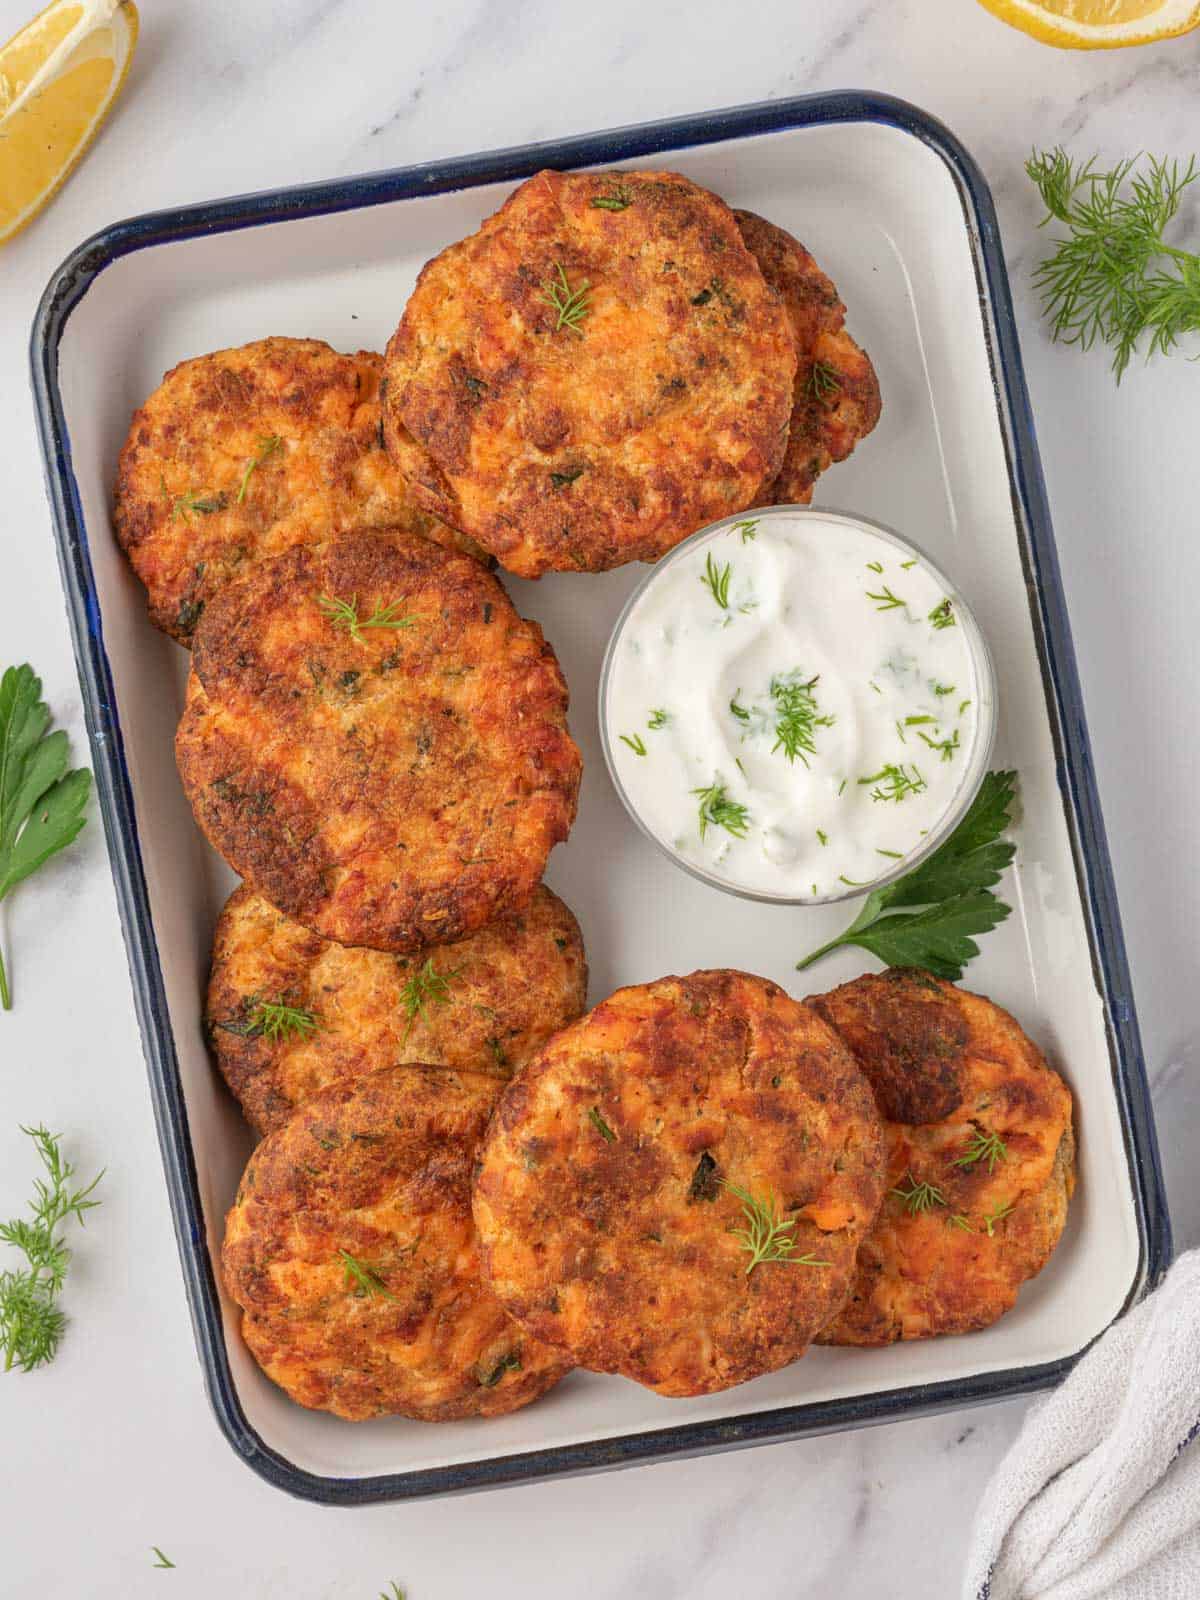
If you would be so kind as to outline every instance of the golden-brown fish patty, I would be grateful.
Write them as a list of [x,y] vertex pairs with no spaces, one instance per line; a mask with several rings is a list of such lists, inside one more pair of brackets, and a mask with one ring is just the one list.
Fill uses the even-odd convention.
[[383,446],[379,398],[382,357],[369,351],[341,355],[321,340],[274,337],[184,361],[172,369],[137,412],[120,455],[115,495],[115,525],[118,538],[148,592],[151,620],[186,645],[206,604],[246,563],[363,527],[392,526],[483,556],[478,547],[419,508]]
[[751,212],[737,211],[735,215],[745,243],[758,263],[768,284],[779,293],[791,324],[798,357],[786,452],[778,473],[760,495],[759,504],[810,503],[815,481],[830,465],[845,459],[878,422],[881,406],[878,381],[870,359],[843,328],[845,308],[834,286],[802,244],[782,229]]
[[581,762],[566,725],[567,691],[556,658],[536,625],[520,618],[499,583],[476,562],[411,534],[360,533],[260,562],[210,602],[195,635],[187,702],[176,740],[179,769],[199,824],[226,861],[269,901],[327,939],[404,953],[454,940],[529,902],[553,845],[565,838],[574,817]]
[[821,1335],[821,1343],[868,1346],[984,1329],[1012,1307],[1022,1284],[1042,1269],[1061,1237],[1075,1180],[1071,1092],[1010,1015],[994,1003],[927,974],[901,969],[858,979],[810,1002],[842,1035],[880,1095],[888,1147],[888,1196],[860,1251],[853,1291],[845,1307]]
[[385,434],[389,449],[427,509],[475,538],[512,572],[532,578],[549,569],[603,570],[634,560],[653,560],[702,525],[750,505],[782,463],[797,357],[786,314],[744,244],[732,213],[720,199],[677,174],[667,172],[541,173],[522,184],[476,234],[445,250],[423,269],[386,355]]
[[[846,1298],[859,1243],[875,1215],[883,1189],[883,1137],[869,1087],[835,1034],[815,1014],[766,980],[734,971],[710,971],[623,989],[550,1040],[504,1090],[482,1151],[473,1201],[489,1280],[507,1309],[536,1337],[561,1346],[581,1366],[631,1377],[667,1396],[718,1391],[795,1361]],[[745,1213],[749,1201],[774,1245],[758,1260],[747,1238],[757,1224]]]
[[470,1205],[470,1171],[499,1086],[496,1078],[429,1067],[398,1066],[325,1090],[258,1146],[251,1158],[228,1218],[223,1255],[224,1282],[243,1311],[242,1334],[262,1369],[298,1403],[355,1421],[393,1413],[434,1422],[504,1414],[535,1400],[569,1370],[561,1352],[540,1344],[508,1317],[483,1280]]
[[323,1087],[397,1063],[429,1063],[508,1076],[558,1028],[580,1016],[586,1002],[587,971],[580,929],[568,906],[542,885],[525,908],[499,918],[460,942],[421,956],[399,956],[325,941],[244,886],[234,892],[217,922],[205,1022],[220,1070],[256,1131],[271,1132]]

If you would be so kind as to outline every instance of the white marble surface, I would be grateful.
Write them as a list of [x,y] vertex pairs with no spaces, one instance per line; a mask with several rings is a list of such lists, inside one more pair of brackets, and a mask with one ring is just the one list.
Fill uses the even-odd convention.
[[[1200,1112],[1188,1088],[1200,1065],[1194,972],[1200,875],[1194,816],[1200,781],[1200,731],[1193,711],[1200,526],[1193,483],[1200,372],[1182,361],[1136,371],[1115,391],[1104,358],[1049,347],[1027,288],[1037,207],[1020,165],[1031,144],[1067,140],[1078,153],[1194,149],[1200,37],[1131,53],[1061,54],[1025,41],[966,0],[740,0],[740,4],[449,0],[435,7],[383,0],[145,0],[142,44],[123,103],[102,139],[50,212],[0,256],[0,662],[34,661],[82,753],[76,688],[27,389],[25,340],[37,297],[51,270],[77,241],[117,216],[169,204],[817,89],[870,87],[908,97],[944,119],[982,163],[1000,210],[1114,855],[1180,1244],[1200,1242]],[[0,1379],[0,1422],[5,1482],[0,1597],[91,1596],[373,1597],[395,1578],[414,1600],[464,1600],[475,1595],[669,1597],[954,1597],[973,1505],[1023,1415],[1020,1403],[793,1445],[423,1505],[338,1513],[290,1501],[238,1464],[208,1413],[186,1313],[101,830],[93,821],[76,851],[16,897],[3,918],[15,970],[17,1010],[0,1019],[0,1212],[23,1199],[29,1167],[20,1121],[65,1128],[84,1168],[107,1162],[104,1197],[71,1276],[71,1336],[51,1371]],[[17,28],[33,0],[0,0],[0,38]],[[170,1576],[151,1569],[153,1543],[178,1563]]]

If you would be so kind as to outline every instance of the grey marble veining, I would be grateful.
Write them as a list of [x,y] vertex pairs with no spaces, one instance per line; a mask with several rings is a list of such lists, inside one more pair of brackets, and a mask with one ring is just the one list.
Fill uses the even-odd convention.
[[[1021,167],[1031,145],[1067,142],[1076,153],[1187,152],[1200,141],[1194,103],[1200,36],[1136,52],[1060,53],[1023,40],[967,0],[747,1],[737,4],[452,0],[435,7],[375,0],[146,0],[140,53],[123,103],[91,156],[49,212],[0,256],[0,455],[6,494],[0,572],[0,661],[34,660],[54,706],[82,746],[74,677],[27,395],[25,338],[37,297],[54,265],[83,237],[121,213],[816,89],[863,87],[901,94],[943,118],[980,161],[998,201],[1090,717],[1180,1243],[1200,1243],[1197,950],[1200,863],[1194,819],[1200,756],[1194,696],[1200,555],[1191,467],[1200,412],[1200,372],[1182,361],[1136,370],[1115,390],[1104,357],[1050,347],[1029,284],[1039,207]],[[80,1248],[70,1287],[71,1337],[51,1372],[0,1379],[0,1421],[10,1465],[0,1597],[126,1596],[373,1597],[395,1578],[414,1600],[590,1595],[596,1600],[804,1600],[954,1597],[973,1506],[1026,1409],[1021,1402],[830,1438],[453,1501],[334,1513],[287,1500],[237,1463],[207,1411],[183,1299],[101,829],[93,823],[75,851],[0,911],[19,1008],[0,1020],[0,1210],[21,1197],[28,1165],[17,1123],[43,1120],[70,1131],[82,1170],[107,1163],[104,1200]],[[0,37],[16,30],[34,0],[0,0]],[[153,1543],[178,1563],[170,1577],[151,1570]]]

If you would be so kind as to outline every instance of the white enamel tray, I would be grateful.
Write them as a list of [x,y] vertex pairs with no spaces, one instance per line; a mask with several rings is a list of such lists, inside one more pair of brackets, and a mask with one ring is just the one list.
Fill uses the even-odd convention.
[[[1049,1383],[1164,1267],[1170,1243],[1128,982],[1051,535],[990,198],[974,165],[948,133],[912,107],[878,97],[835,94],[148,216],[114,226],[78,250],[50,283],[33,334],[34,391],[96,770],[198,1345],[220,1426],[255,1470],[294,1493],[341,1504],[438,1492],[787,1437],[1020,1392]],[[966,593],[995,651],[1001,713],[995,764],[1020,770],[1019,855],[1003,889],[1015,913],[985,944],[966,981],[1013,1010],[1074,1088],[1081,1180],[1061,1249],[1008,1317],[984,1333],[870,1352],[815,1350],[793,1367],[718,1396],[668,1401],[620,1379],[574,1374],[540,1403],[504,1419],[432,1426],[396,1419],[354,1426],[298,1408],[262,1376],[241,1345],[234,1308],[219,1292],[211,1268],[251,1137],[207,1058],[199,1026],[213,922],[233,880],[195,829],[172,762],[186,657],[146,622],[144,597],[115,544],[109,510],[116,458],[132,411],[179,359],[271,334],[318,336],[340,349],[383,348],[423,262],[494,210],[517,181],[540,166],[667,165],[797,233],[833,277],[849,308],[848,325],[877,365],[885,404],[878,431],[819,485],[823,504],[878,518],[922,545]],[[801,997],[875,965],[852,950],[801,976],[793,963],[849,920],[845,907],[793,909],[733,900],[674,868],[629,821],[603,767],[595,712],[598,671],[609,630],[642,567],[601,575],[550,575],[537,584],[505,579],[518,609],[542,623],[572,686],[571,726],[586,762],[578,826],[552,857],[547,880],[577,912],[587,941],[593,1003],[620,985],[702,967],[734,966],[765,974]]]

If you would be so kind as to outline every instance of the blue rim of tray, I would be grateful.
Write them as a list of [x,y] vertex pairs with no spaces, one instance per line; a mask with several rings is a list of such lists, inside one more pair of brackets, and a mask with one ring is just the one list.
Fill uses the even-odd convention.
[[891,126],[920,140],[942,159],[956,183],[972,248],[1026,580],[1081,895],[1090,915],[1089,940],[1095,979],[1104,1000],[1114,1085],[1120,1109],[1139,1237],[1139,1264],[1127,1305],[1156,1284],[1171,1259],[1171,1237],[1144,1064],[1070,631],[994,207],[986,182],[970,155],[946,128],[916,107],[886,95],[851,91],[779,100],[266,193],[228,198],[119,221],[78,246],[50,280],[34,321],[31,346],[32,384],[55,534],[94,765],[187,1293],[208,1393],[220,1426],[237,1452],[267,1481],[302,1498],[346,1506],[462,1491],[796,1438],[1027,1393],[1056,1383],[1082,1354],[1032,1366],[526,1452],[437,1468],[351,1479],[321,1476],[295,1465],[262,1441],[244,1414],[232,1377],[198,1189],[186,1111],[155,938],[111,673],[57,376],[59,346],[70,314],[108,263],[139,249],[216,233],[523,178],[543,167],[568,168],[642,160],[679,149],[811,126],[864,121]]

